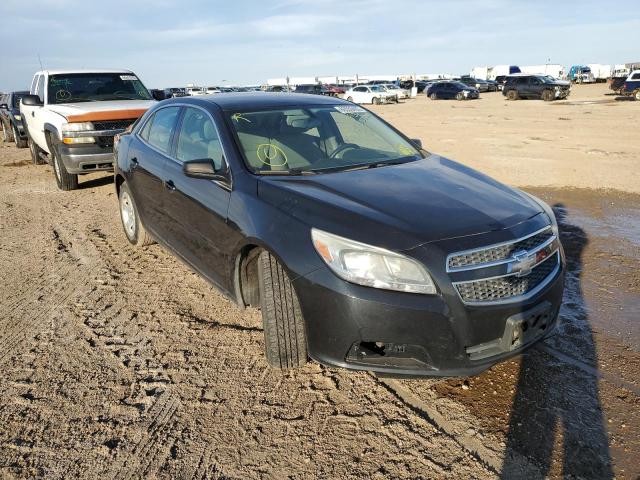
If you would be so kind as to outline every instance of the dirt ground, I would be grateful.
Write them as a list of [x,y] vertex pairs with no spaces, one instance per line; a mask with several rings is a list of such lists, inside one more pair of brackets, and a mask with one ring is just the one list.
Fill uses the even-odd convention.
[[310,364],[300,371],[281,373],[269,369],[263,357],[260,312],[237,308],[158,245],[142,250],[130,246],[122,233],[110,176],[83,177],[80,191],[58,192],[50,166],[31,166],[28,151],[0,144],[0,478],[208,478],[562,478],[638,478],[640,474],[640,324],[640,182],[637,165],[640,147],[632,127],[640,120],[640,102],[615,101],[602,85],[575,87],[570,101],[550,104],[536,101],[505,102],[499,93],[490,93],[473,102],[432,102],[424,97],[375,109],[406,133],[422,139],[429,150],[444,154],[545,199],[558,212],[569,269],[560,324],[555,334],[523,355],[470,379],[391,379]]

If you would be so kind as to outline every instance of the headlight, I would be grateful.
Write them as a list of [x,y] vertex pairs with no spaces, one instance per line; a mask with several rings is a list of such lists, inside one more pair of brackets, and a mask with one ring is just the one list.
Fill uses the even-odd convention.
[[21,120],[21,115],[14,115],[14,118],[19,121]]
[[76,123],[67,123],[62,125],[62,131],[63,143],[68,144],[78,144],[95,143],[95,138],[88,136],[78,136],[77,133],[79,132],[94,131],[94,124],[90,122],[78,122]]
[[405,256],[395,252],[351,240],[316,229],[312,229],[311,234],[315,249],[331,270],[341,278],[350,282],[375,288],[413,293],[430,294],[436,294],[437,290],[431,277],[424,267],[418,262]]

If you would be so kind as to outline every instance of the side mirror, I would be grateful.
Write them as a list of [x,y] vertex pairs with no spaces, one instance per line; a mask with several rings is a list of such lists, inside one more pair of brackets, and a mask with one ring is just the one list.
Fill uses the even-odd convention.
[[152,96],[155,100],[160,101],[164,100],[167,98],[168,98],[164,91],[158,90],[152,90],[151,92]]
[[220,180],[225,178],[222,171],[216,168],[213,159],[209,158],[204,159],[200,159],[185,161],[183,164],[183,172],[187,177],[214,180]]
[[42,106],[43,102],[41,101],[39,96],[35,95],[26,95],[22,97],[21,101],[23,105],[28,106]]
[[4,104],[0,104],[0,109],[6,110],[8,109],[8,105],[3,103]]
[[419,139],[410,139],[412,143],[416,146],[421,149],[423,148],[422,141]]

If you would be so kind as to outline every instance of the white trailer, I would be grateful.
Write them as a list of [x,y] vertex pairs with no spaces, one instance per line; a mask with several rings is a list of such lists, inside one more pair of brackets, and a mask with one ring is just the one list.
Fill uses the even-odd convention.
[[601,64],[587,64],[591,71],[594,76],[596,82],[603,82],[612,76],[613,70],[611,65]]
[[473,67],[470,73],[470,77],[478,79],[487,80],[489,76],[489,72],[491,68],[492,67],[484,66],[475,66],[477,67]]
[[501,76],[506,76],[521,73],[521,71],[519,67],[515,65],[498,65],[490,68],[489,70],[487,79],[491,80],[495,80],[496,77]]
[[533,74],[549,75],[557,79],[564,78],[566,74],[564,66],[557,64],[545,64],[543,65],[529,65],[520,67],[522,73]]

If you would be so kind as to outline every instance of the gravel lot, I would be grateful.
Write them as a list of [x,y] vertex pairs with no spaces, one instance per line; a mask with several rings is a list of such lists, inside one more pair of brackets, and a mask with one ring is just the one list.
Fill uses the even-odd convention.
[[130,247],[122,233],[110,176],[83,177],[80,191],[58,192],[50,166],[31,166],[28,151],[0,144],[0,451],[0,478],[512,478],[637,478],[640,474],[640,327],[637,321],[640,308],[640,194],[638,125],[640,103],[614,100],[602,85],[576,87],[569,102],[504,101],[499,93],[490,93],[473,102],[431,101],[422,97],[397,105],[381,106],[374,109],[410,136],[422,138],[425,146],[546,199],[562,217],[562,237],[569,259],[569,273],[560,326],[554,335],[524,355],[470,379],[386,379],[366,373],[329,369],[311,363],[301,371],[282,373],[268,369],[264,359],[259,311],[239,309],[157,245],[141,250]]

